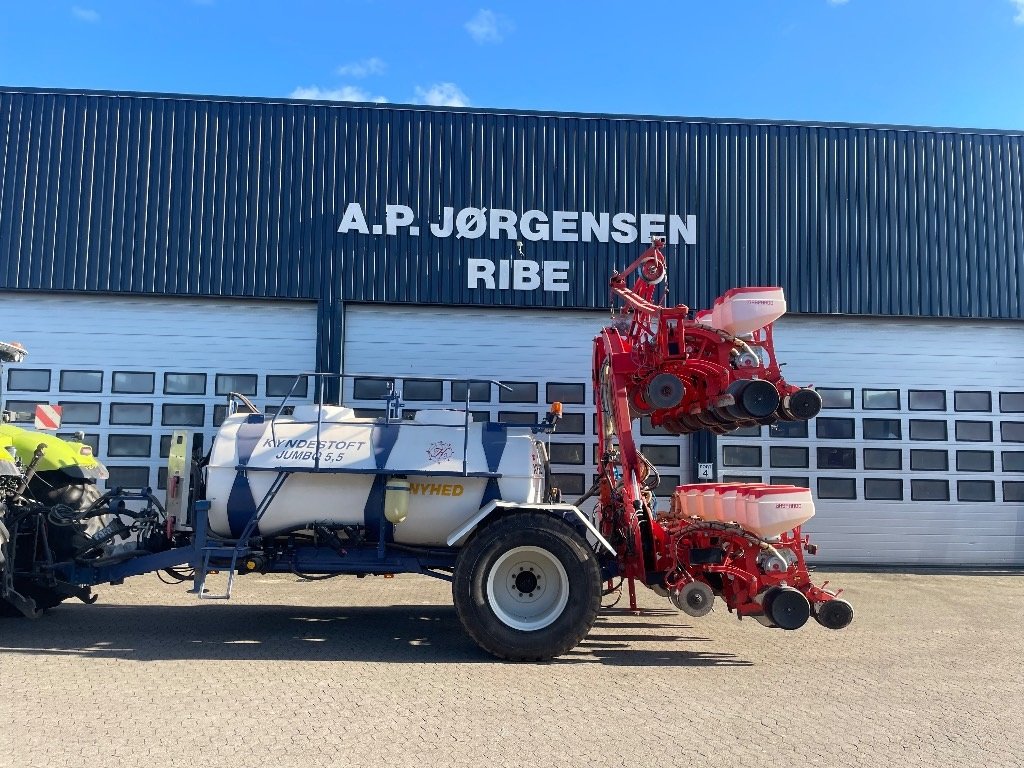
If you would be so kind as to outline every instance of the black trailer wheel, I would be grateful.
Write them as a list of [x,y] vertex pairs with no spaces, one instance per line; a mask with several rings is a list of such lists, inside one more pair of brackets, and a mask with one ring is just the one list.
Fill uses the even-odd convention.
[[467,634],[483,649],[500,658],[518,661],[550,659],[565,653],[574,647],[588,634],[596,619],[601,599],[601,575],[597,558],[582,536],[563,521],[542,513],[515,513],[498,520],[480,530],[460,552],[454,575],[453,594],[456,611]]
[[[77,510],[82,510],[92,505],[102,494],[96,485],[91,483],[76,483],[48,489],[41,501],[48,504],[64,504]],[[37,610],[47,610],[55,607],[70,596],[49,586],[23,577],[15,576],[13,585],[15,590],[24,597],[30,598],[35,602]],[[80,533],[73,528],[58,527],[48,524],[48,537],[57,559],[70,555],[73,550],[74,540]],[[27,570],[31,568],[32,560],[41,553],[17,550],[15,564],[18,570]],[[12,603],[0,598],[0,617],[19,617],[23,615]]]

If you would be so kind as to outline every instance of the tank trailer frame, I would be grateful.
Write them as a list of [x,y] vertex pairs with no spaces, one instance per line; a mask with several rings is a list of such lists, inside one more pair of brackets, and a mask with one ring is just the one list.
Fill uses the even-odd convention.
[[[31,618],[69,596],[92,602],[91,587],[159,571],[179,582],[191,582],[191,592],[201,599],[229,599],[237,574],[286,572],[312,581],[342,575],[421,574],[451,582],[456,611],[466,632],[486,651],[509,660],[539,660],[561,655],[576,646],[593,627],[603,597],[628,584],[631,608],[636,611],[635,582],[639,580],[691,616],[707,615],[717,598],[739,617],[749,616],[768,626],[795,630],[812,616],[826,628],[839,629],[852,622],[853,608],[836,593],[812,584],[803,554],[816,551],[798,525],[778,536],[753,533],[754,527],[692,514],[679,487],[667,512],[657,507],[658,474],[633,441],[632,422],[643,415],[672,434],[684,435],[703,429],[722,434],[743,425],[813,418],[822,403],[814,389],[787,384],[774,354],[771,321],[746,332],[727,332],[681,305],[672,307],[654,294],[667,275],[662,239],[657,241],[610,284],[612,296],[625,304],[594,340],[593,383],[598,422],[598,479],[575,503],[565,503],[553,481],[545,445],[535,439],[518,443],[509,465],[523,464],[518,473],[498,472],[505,441],[526,440],[526,428],[471,420],[470,385],[491,380],[465,379],[461,468],[449,441],[447,464],[388,463],[400,429],[458,429],[455,415],[433,414],[434,421],[403,420],[401,396],[389,380],[385,416],[370,422],[334,405],[290,405],[304,376],[316,382],[315,402],[325,404],[325,389],[342,392],[347,374],[300,373],[272,416],[262,413],[243,395],[229,394],[230,415],[206,460],[194,460],[188,432],[174,432],[169,460],[166,508],[149,490],[116,489],[74,507],[66,503],[47,505],[20,495],[17,479],[0,486],[0,610],[9,605]],[[395,529],[406,521],[400,504],[408,504],[409,477],[476,479],[477,487],[468,518],[456,506],[441,507],[460,517],[421,517],[432,527],[424,538],[409,537],[416,527]],[[266,515],[285,488],[311,488],[295,475],[372,475],[363,509],[341,490],[312,506],[328,515],[326,504],[345,514],[319,520],[299,503],[292,518]],[[368,446],[355,463],[321,458],[326,411],[341,419],[330,424],[369,430]],[[278,428],[306,434],[304,453],[249,461],[258,440],[265,440],[276,451]],[[562,412],[557,402],[532,434],[555,432]],[[226,572],[224,591],[210,592],[209,576]],[[245,486],[246,505],[231,512],[235,488]],[[592,516],[580,511],[582,503],[597,497]],[[498,482],[502,477],[511,490],[503,500]],[[471,427],[474,431],[474,464],[469,463]],[[207,493],[216,469],[218,490]],[[500,451],[488,447],[491,439],[502,440]],[[226,448],[215,461],[219,439]],[[728,485],[707,484],[712,493]],[[637,272],[632,288],[625,278]]]

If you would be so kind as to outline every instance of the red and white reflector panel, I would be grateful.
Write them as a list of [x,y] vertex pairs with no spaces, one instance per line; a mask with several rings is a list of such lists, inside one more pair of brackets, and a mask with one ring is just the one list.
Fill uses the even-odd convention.
[[55,430],[60,428],[62,417],[62,407],[58,405],[42,404],[36,405],[34,424],[36,429],[45,430]]

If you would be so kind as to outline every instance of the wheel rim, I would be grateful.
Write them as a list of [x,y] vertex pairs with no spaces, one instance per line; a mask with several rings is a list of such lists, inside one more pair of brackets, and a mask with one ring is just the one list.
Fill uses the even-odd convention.
[[511,628],[523,631],[536,631],[551,625],[563,612],[568,602],[569,594],[567,573],[559,561],[551,552],[538,547],[525,546],[512,549],[505,553],[494,563],[487,576],[487,597],[491,608],[500,621]]

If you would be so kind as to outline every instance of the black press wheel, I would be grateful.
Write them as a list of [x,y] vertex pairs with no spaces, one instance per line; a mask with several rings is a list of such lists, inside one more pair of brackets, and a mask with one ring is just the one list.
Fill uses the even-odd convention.
[[550,659],[565,653],[574,647],[588,634],[596,619],[601,599],[600,569],[595,555],[582,536],[566,523],[549,515],[523,512],[503,517],[480,530],[460,552],[454,575],[453,594],[456,611],[467,634],[483,649],[500,658],[519,661]]

